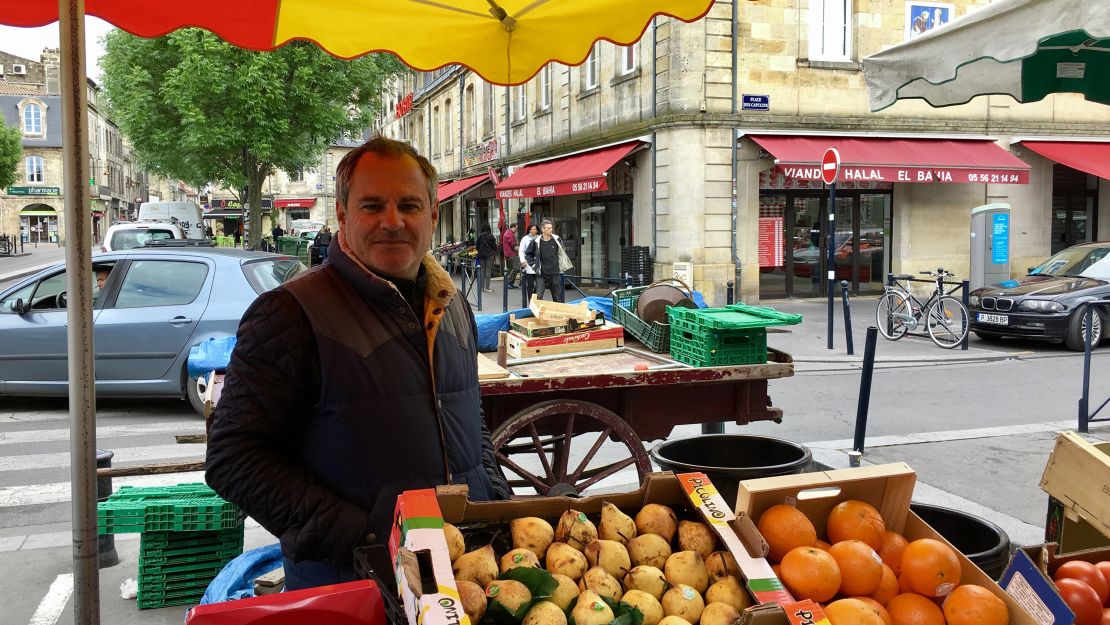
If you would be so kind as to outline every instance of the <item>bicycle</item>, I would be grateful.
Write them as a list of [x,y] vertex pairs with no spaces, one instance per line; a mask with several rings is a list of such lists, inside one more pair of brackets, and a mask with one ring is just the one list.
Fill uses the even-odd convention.
[[931,340],[941,348],[952,349],[964,341],[968,333],[970,316],[968,310],[960,300],[945,293],[943,279],[955,275],[939,267],[935,272],[923,271],[919,273],[935,278],[936,286],[928,301],[922,302],[898,281],[912,279],[910,275],[892,276],[892,284],[886,287],[884,295],[880,298],[876,311],[876,326],[883,337],[889,340],[899,340],[909,331],[916,330],[923,322]]
[[7,234],[0,234],[0,256],[10,255],[14,253],[15,249],[15,244]]

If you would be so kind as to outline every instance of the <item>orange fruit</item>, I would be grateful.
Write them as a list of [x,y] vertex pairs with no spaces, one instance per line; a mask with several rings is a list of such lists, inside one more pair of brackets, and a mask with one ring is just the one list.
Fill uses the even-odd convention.
[[781,564],[772,564],[771,567],[776,577],[781,580],[782,576],[781,571]]
[[877,590],[883,576],[883,565],[876,551],[862,541],[856,540],[848,540],[835,543],[829,548],[828,553],[836,560],[842,576],[840,594],[847,596],[869,595]]
[[954,550],[942,542],[932,539],[919,539],[908,544],[903,553],[902,570],[914,592],[929,597],[942,597],[953,591],[959,584],[962,571],[959,560]]
[[857,500],[849,500],[838,503],[829,513],[826,523],[827,538],[833,544],[847,540],[859,540],[866,543],[873,549],[877,550],[881,547],[884,534],[886,530],[884,521],[878,511],[868,503]]
[[915,593],[905,593],[895,596],[886,607],[892,619],[894,625],[945,625],[945,618],[940,608],[929,599]]
[[781,561],[787,552],[797,547],[812,546],[817,539],[815,527],[807,517],[793,506],[785,504],[779,504],[768,509],[761,515],[756,527],[766,540],[770,548],[769,558],[774,561]]
[[821,539],[817,539],[813,545],[815,547],[822,550],[827,551],[831,544]]
[[894,574],[890,567],[884,564],[882,567],[882,577],[877,589],[868,596],[872,599],[884,606],[895,596],[901,592],[898,579]]
[[881,603],[870,597],[855,596],[850,598],[858,600],[866,604],[873,609],[874,609],[883,621],[884,625],[893,625],[893,620],[889,613]]
[[780,579],[797,600],[808,599],[819,602],[827,601],[836,595],[841,585],[841,572],[836,561],[829,553],[813,547],[798,547],[787,553],[780,564],[781,575]]
[[901,570],[901,563],[904,550],[909,543],[903,536],[895,532],[885,530],[880,548],[877,550],[884,563],[890,567],[896,576],[900,574]]
[[877,610],[866,603],[855,598],[847,598],[838,600],[824,607],[824,612],[831,625],[885,625]]
[[961,585],[949,594],[943,603],[943,612],[948,625],[1008,625],[1009,621],[1008,609],[1003,601],[985,588],[975,585]]
[[904,573],[898,576],[899,588],[899,594],[904,593],[912,593],[913,591],[910,585],[908,576]]

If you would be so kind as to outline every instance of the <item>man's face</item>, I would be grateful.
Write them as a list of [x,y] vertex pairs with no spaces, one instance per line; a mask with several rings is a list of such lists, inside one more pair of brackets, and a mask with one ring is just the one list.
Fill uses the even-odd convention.
[[553,230],[553,226],[550,222],[543,225],[543,235],[546,237],[551,237]]
[[105,271],[96,271],[96,283],[98,289],[103,290],[104,286],[109,275],[109,272]]
[[346,207],[337,203],[337,218],[349,246],[356,257],[368,268],[376,273],[398,278],[415,279],[423,256],[429,248],[438,219],[438,204],[428,196],[427,181],[416,160],[406,155],[399,158],[382,157],[368,152],[360,158],[352,174]]

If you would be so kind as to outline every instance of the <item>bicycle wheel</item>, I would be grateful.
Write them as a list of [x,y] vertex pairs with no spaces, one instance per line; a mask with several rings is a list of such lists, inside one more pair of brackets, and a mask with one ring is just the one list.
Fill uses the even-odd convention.
[[905,320],[912,316],[911,309],[908,300],[902,293],[895,291],[889,291],[880,298],[876,311],[876,326],[880,334],[888,340],[897,340],[903,337],[908,330]]
[[926,323],[928,334],[935,344],[942,348],[951,349],[962,343],[968,332],[969,326],[969,313],[960,300],[950,296],[942,296],[932,303],[926,311]]
[[0,241],[0,255],[9,255],[13,253],[14,245],[9,241],[5,239]]

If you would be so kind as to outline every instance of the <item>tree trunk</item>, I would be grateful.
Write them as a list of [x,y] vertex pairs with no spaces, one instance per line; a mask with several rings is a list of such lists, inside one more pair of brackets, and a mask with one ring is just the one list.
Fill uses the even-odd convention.
[[250,249],[260,250],[260,241],[263,234],[262,229],[262,186],[264,179],[264,175],[256,157],[248,152],[247,157],[247,169],[249,173],[247,196],[246,201],[249,207],[246,224],[248,232],[247,239]]

